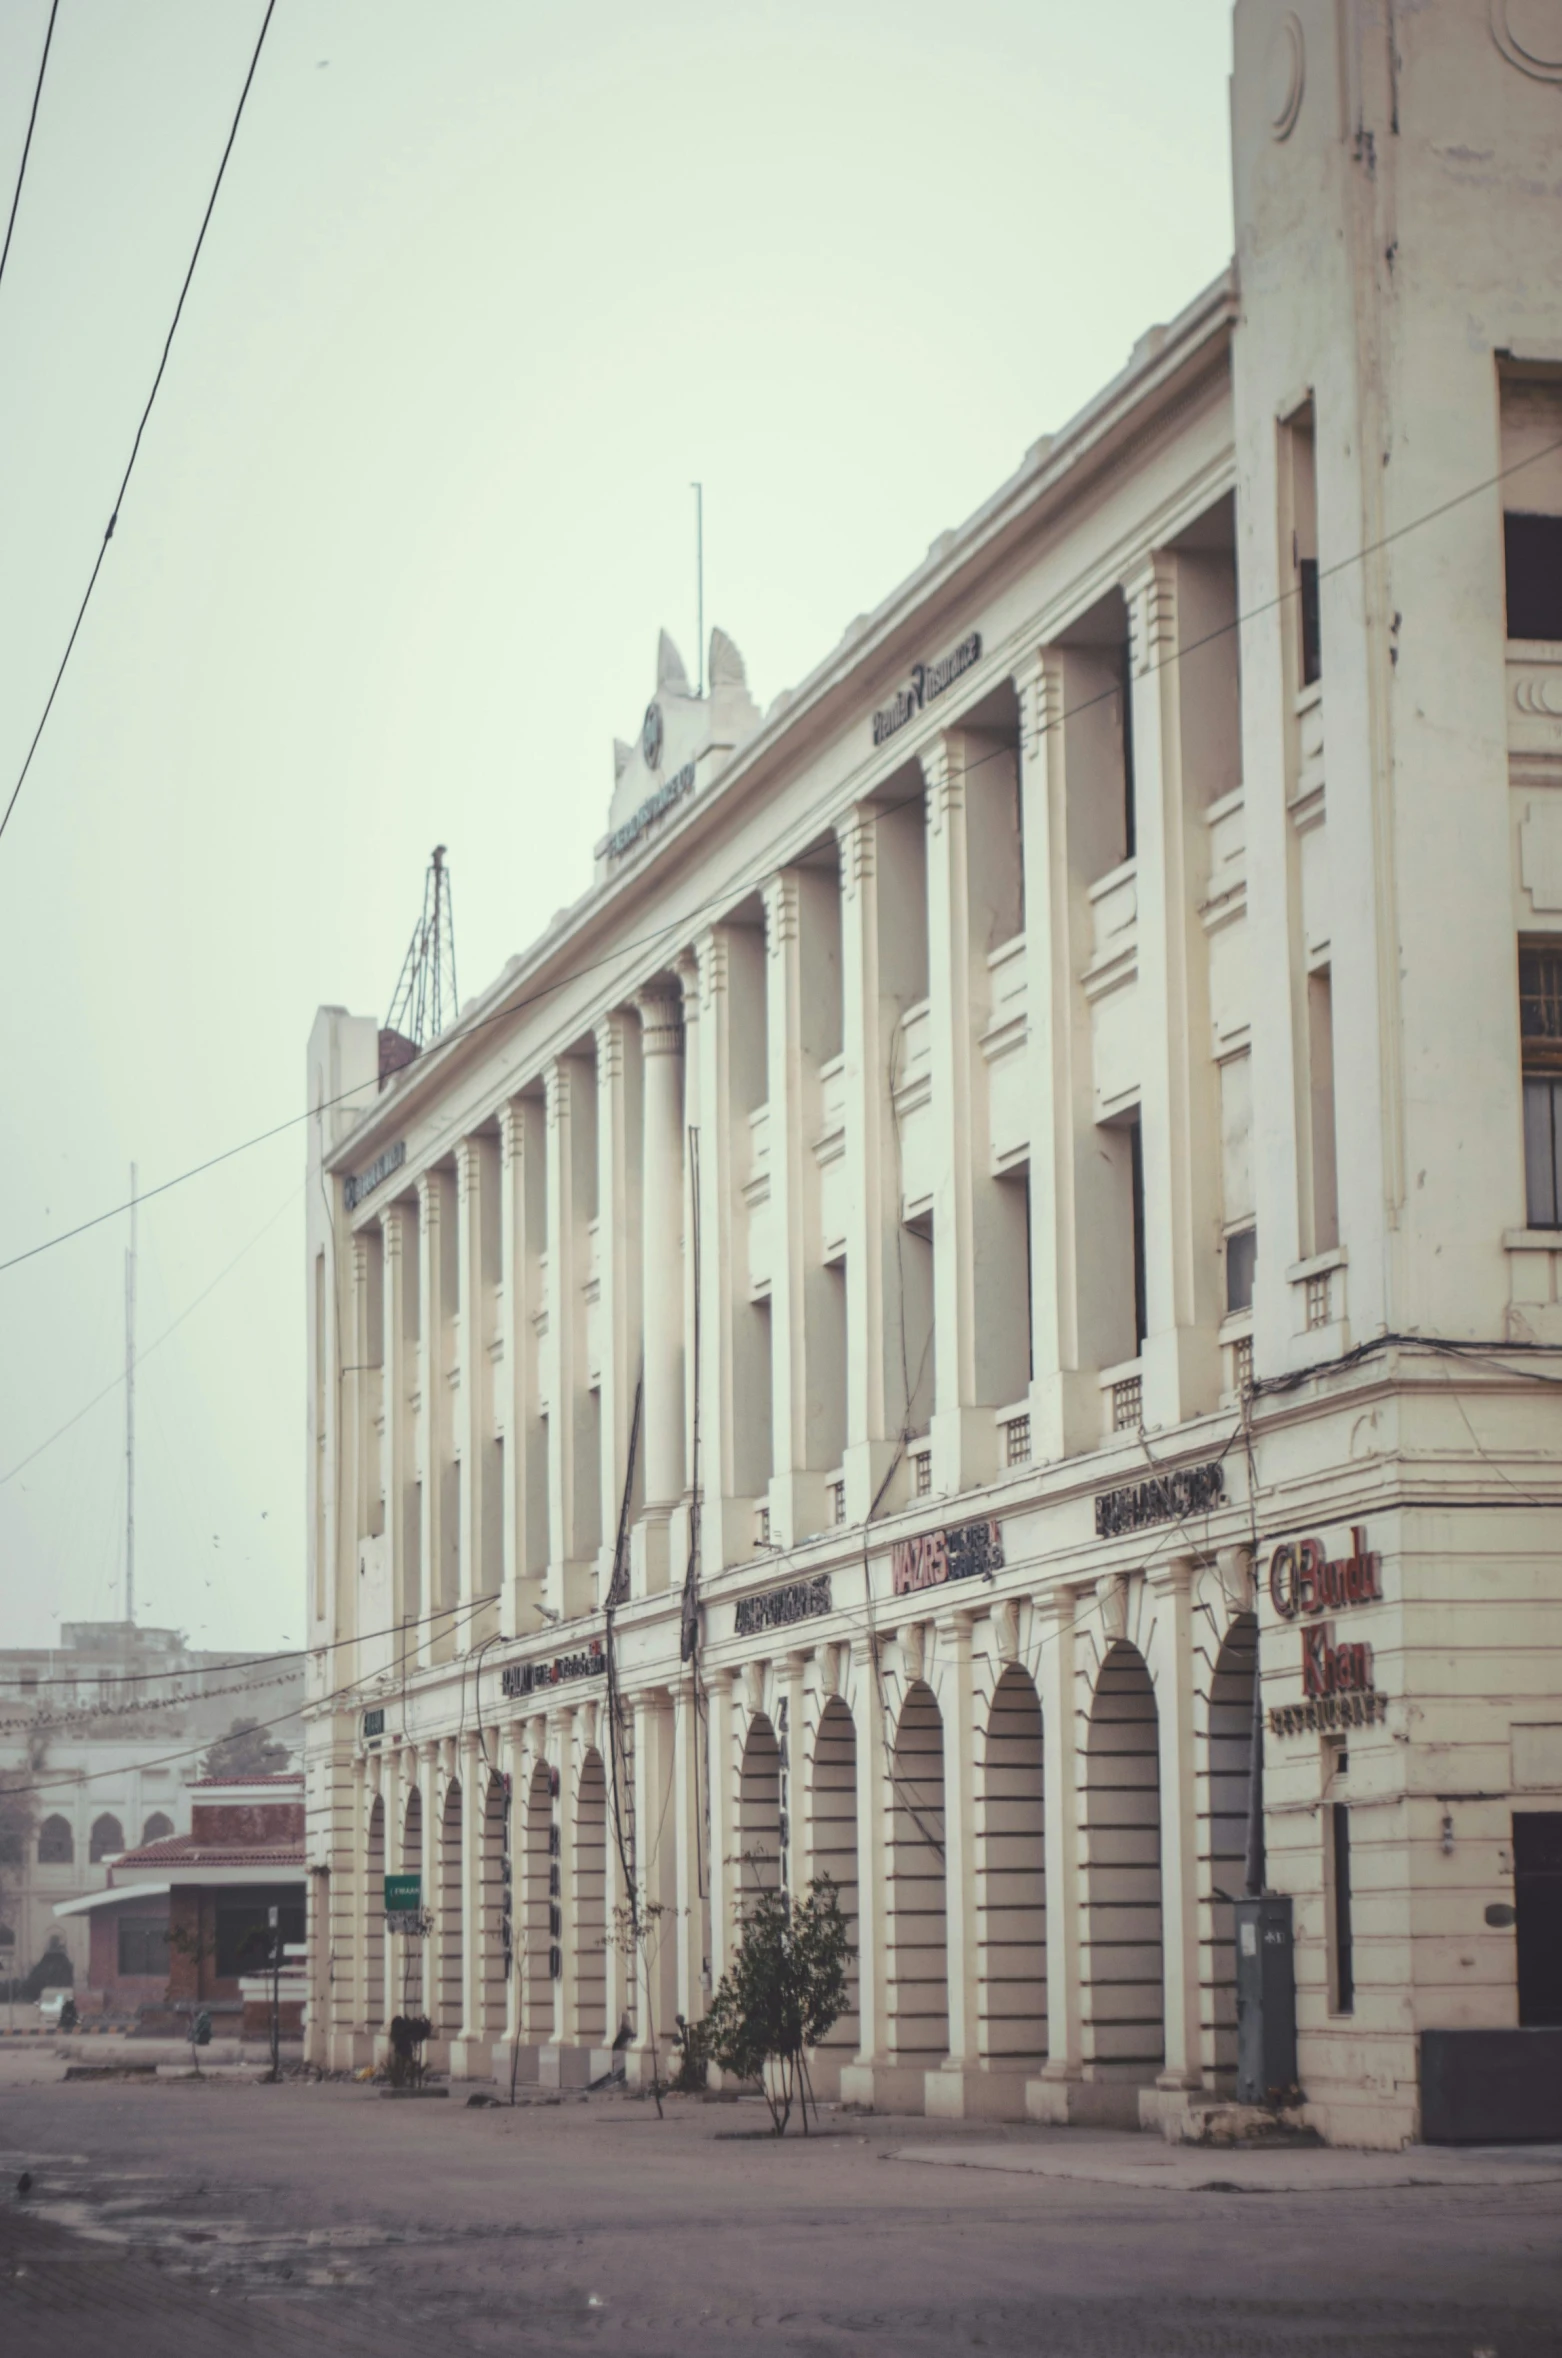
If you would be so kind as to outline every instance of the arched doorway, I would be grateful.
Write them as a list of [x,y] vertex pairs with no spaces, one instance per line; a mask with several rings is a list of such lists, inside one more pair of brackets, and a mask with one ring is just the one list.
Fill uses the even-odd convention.
[[527,1785],[523,1824],[519,1922],[517,1928],[518,1964],[521,1980],[523,2030],[530,2041],[548,2041],[554,2036],[554,1984],[558,1971],[561,1917],[558,1864],[550,1767],[541,1760],[534,1767]]
[[847,1964],[848,2007],[829,2035],[822,2049],[838,2063],[848,2060],[860,2044],[858,1988],[859,1957],[857,1814],[857,1749],[854,1721],[843,1699],[834,1696],[824,1704],[814,1742],[811,1791],[812,1850],[815,1872],[833,1879],[852,1952]]
[[1229,2094],[1234,2088],[1237,2057],[1235,1944],[1232,1899],[1245,1889],[1257,1647],[1257,1620],[1247,1613],[1234,1620],[1217,1655],[1210,1679],[1207,1741],[1200,1796],[1200,1891],[1208,1899],[1201,1959],[1201,2039],[1203,2067],[1213,2086]]
[[1110,1647],[1098,1676],[1087,1737],[1087,1850],[1083,1973],[1085,2060],[1090,2077],[1151,2083],[1164,2061],[1164,2020],[1158,1723],[1153,1688],[1144,1660],[1135,1647],[1120,1641]]
[[781,1770],[779,1745],[770,1719],[759,1712],[750,1719],[741,1762],[738,1818],[739,1858],[737,1885],[740,1916],[746,1916],[755,1897],[762,1891],[778,1892],[783,1884],[780,1813]]
[[[419,1935],[400,1935],[400,1990],[392,1992],[392,2012],[415,2016],[424,2010],[424,1959],[427,1942]],[[402,1869],[408,1875],[419,1876],[422,1905],[427,1909],[433,1895],[421,1884],[424,1870],[423,1808],[420,1790],[415,1786],[408,1795],[403,1824]]]
[[435,2021],[436,2034],[449,2038],[463,2028],[463,2004],[464,1934],[462,1900],[462,1846],[463,1796],[460,1781],[453,1779],[447,1785],[442,1816],[439,1855],[438,1942],[439,1972],[438,2006]]
[[889,2009],[895,2062],[934,2068],[948,2052],[947,1931],[942,1717],[930,1688],[913,1681],[902,1706],[894,1741],[888,1908],[890,1960]]
[[1032,2070],[1047,2054],[1046,1971],[1046,1906],[1041,1709],[1033,1683],[1023,1669],[1011,1664],[999,1679],[989,1711],[978,1792],[977,1831],[978,1958],[980,2050],[984,2061],[1006,2068]]
[[479,1866],[480,1969],[478,1987],[478,2023],[474,2026],[484,2040],[497,2040],[503,2037],[506,2023],[508,1989],[505,1926],[505,1856],[508,1801],[502,1776],[491,1771],[486,1778]]
[[386,1815],[383,1797],[375,1794],[370,1810],[366,1841],[363,1903],[365,1932],[364,1947],[365,1965],[364,2024],[371,2033],[381,2028],[385,2018],[385,1958],[386,1938],[384,1917],[385,1829]]
[[606,2037],[605,1881],[606,1877],[606,1782],[601,1754],[593,1747],[583,1754],[578,1775],[573,1848],[574,1911],[573,1927],[575,2006],[575,2038],[580,2045],[602,2044]]

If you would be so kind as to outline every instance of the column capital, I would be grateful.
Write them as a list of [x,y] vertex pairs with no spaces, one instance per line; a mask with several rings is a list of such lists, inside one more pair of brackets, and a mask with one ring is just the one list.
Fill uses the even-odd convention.
[[1022,659],[1012,675],[1020,710],[1020,733],[1023,758],[1028,762],[1035,761],[1044,738],[1061,725],[1063,705],[1061,660],[1056,649],[1038,646]]
[[1133,676],[1142,678],[1172,658],[1176,638],[1176,559],[1164,549],[1147,551],[1124,578],[1121,586],[1128,607],[1130,654]]
[[635,996],[634,1007],[641,1026],[642,1052],[646,1057],[681,1054],[683,1046],[683,1025],[680,993],[675,983],[660,979],[642,988]]
[[476,1192],[480,1180],[481,1162],[480,1142],[475,1136],[467,1135],[457,1139],[453,1150],[455,1162],[458,1197],[465,1198]]
[[501,1162],[507,1167],[522,1159],[524,1151],[525,1115],[524,1099],[516,1095],[503,1101],[497,1111],[500,1144]]
[[698,961],[691,945],[679,951],[672,962],[672,968],[682,995],[685,1025],[697,1021],[699,976]]
[[433,1169],[425,1169],[417,1174],[416,1185],[420,1221],[425,1224],[434,1224],[440,1217],[442,1191],[439,1182],[439,1174]]
[[548,1060],[543,1074],[546,1120],[550,1128],[556,1127],[561,1115],[567,1112],[571,1079],[567,1059],[560,1055]]
[[796,870],[784,869],[769,877],[761,888],[765,917],[766,946],[770,956],[779,957],[788,945],[795,945],[799,938],[801,902],[800,882]]
[[941,732],[920,749],[918,757],[926,785],[928,818],[932,833],[940,833],[947,819],[965,806],[966,764],[964,741],[959,732],[948,730]]
[[631,1013],[626,1008],[611,1010],[598,1018],[593,1028],[596,1050],[598,1087],[602,1087],[622,1078]]
[[404,1247],[406,1206],[403,1200],[396,1200],[384,1206],[378,1216],[381,1230],[383,1250],[388,1260],[401,1257]]
[[702,1009],[709,1008],[718,994],[726,995],[730,977],[730,950],[727,932],[724,926],[714,926],[703,932],[694,945],[699,977],[699,1002]]
[[853,806],[836,824],[836,834],[841,856],[841,878],[843,895],[849,900],[855,900],[860,888],[871,881],[875,875],[877,846],[876,827],[878,813],[872,804],[860,803]]

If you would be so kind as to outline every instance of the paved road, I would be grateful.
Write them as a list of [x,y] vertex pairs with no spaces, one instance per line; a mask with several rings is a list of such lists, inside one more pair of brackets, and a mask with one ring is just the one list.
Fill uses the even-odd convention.
[[[763,2138],[758,2106],[674,2102],[664,2123],[647,2104],[617,2096],[472,2110],[461,2099],[395,2104],[348,2084],[61,2083],[39,2057],[31,2084],[0,2084],[0,2352],[20,2358],[183,2358],[183,2353],[390,2354],[595,2351],[675,2358],[844,2353],[923,2358],[970,2350],[1068,2358],[1551,2358],[1562,2352],[1562,2175],[1495,2166],[1451,2184],[1373,2182],[1237,2192],[1223,2160],[1147,2184],[938,2163],[939,2148],[1055,2159],[1078,2134],[832,2117],[818,2143]],[[1098,2138],[1080,2157],[1116,2167]]]

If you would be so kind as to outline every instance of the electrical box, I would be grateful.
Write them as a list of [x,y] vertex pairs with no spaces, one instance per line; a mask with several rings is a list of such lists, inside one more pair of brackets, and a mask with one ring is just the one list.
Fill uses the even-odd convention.
[[1292,1903],[1290,1895],[1268,1894],[1234,1902],[1238,2031],[1237,2100],[1242,2103],[1273,2106],[1296,2098],[1297,2056]]

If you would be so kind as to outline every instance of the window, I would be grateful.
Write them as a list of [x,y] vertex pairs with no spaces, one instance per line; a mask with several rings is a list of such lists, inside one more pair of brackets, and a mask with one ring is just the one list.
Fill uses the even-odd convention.
[[1562,951],[1533,949],[1520,951],[1520,1020],[1523,1075],[1527,1220],[1530,1228],[1562,1228]]
[[229,1979],[260,1972],[272,1963],[272,1934],[269,1921],[269,1908],[278,1906],[280,1939],[284,1945],[304,1941],[304,1903],[290,1895],[283,1898],[263,1890],[248,1897],[218,1903],[215,1913],[215,1971],[218,1978]]
[[1256,1229],[1248,1228],[1227,1236],[1225,1245],[1226,1307],[1228,1315],[1251,1309],[1256,1261]]
[[1334,1803],[1330,1810],[1332,1919],[1330,2011],[1341,2014],[1354,2012],[1354,1986],[1349,1809],[1345,1803]]
[[931,1452],[923,1451],[914,1454],[912,1458],[913,1484],[914,1495],[918,1497],[930,1495],[932,1486]]
[[1006,1464],[1012,1467],[1030,1462],[1031,1454],[1031,1422],[1028,1415],[1009,1419],[1004,1426]]
[[90,1833],[89,1856],[91,1863],[99,1863],[124,1851],[127,1846],[122,1825],[116,1816],[105,1813],[94,1822]]
[[1133,1279],[1136,1349],[1141,1348],[1147,1337],[1147,1299],[1145,1257],[1145,1210],[1142,1135],[1137,1113],[1129,1127],[1131,1174]]
[[1302,684],[1308,687],[1322,678],[1321,629],[1318,559],[1304,556],[1298,559]]
[[72,1829],[67,1819],[59,1815],[53,1815],[43,1821],[38,1834],[37,1860],[40,1865],[71,1865],[74,1861],[74,1839]]
[[1312,1252],[1317,1255],[1336,1249],[1339,1243],[1338,1189],[1331,973],[1327,966],[1307,976],[1307,1001],[1310,1080],[1310,1137],[1312,1172]]
[[1296,655],[1300,684],[1304,689],[1320,681],[1322,674],[1320,579],[1318,548],[1315,436],[1311,402],[1284,427],[1283,484],[1289,507],[1289,525],[1296,594]]
[[1112,1426],[1114,1431],[1137,1430],[1142,1423],[1143,1408],[1142,1397],[1142,1379],[1136,1376],[1115,1382],[1112,1387]]
[[123,1976],[166,1977],[168,1972],[169,1935],[166,1920],[129,1918],[122,1915],[118,1925],[118,1972]]
[[1122,754],[1124,859],[1136,857],[1136,790],[1132,712],[1132,641],[1124,641],[1121,651]]
[[141,1840],[144,1845],[170,1837],[174,1831],[173,1821],[164,1813],[156,1811],[148,1817],[143,1828]]
[[1562,515],[1507,513],[1504,518],[1507,635],[1510,640],[1562,641]]

